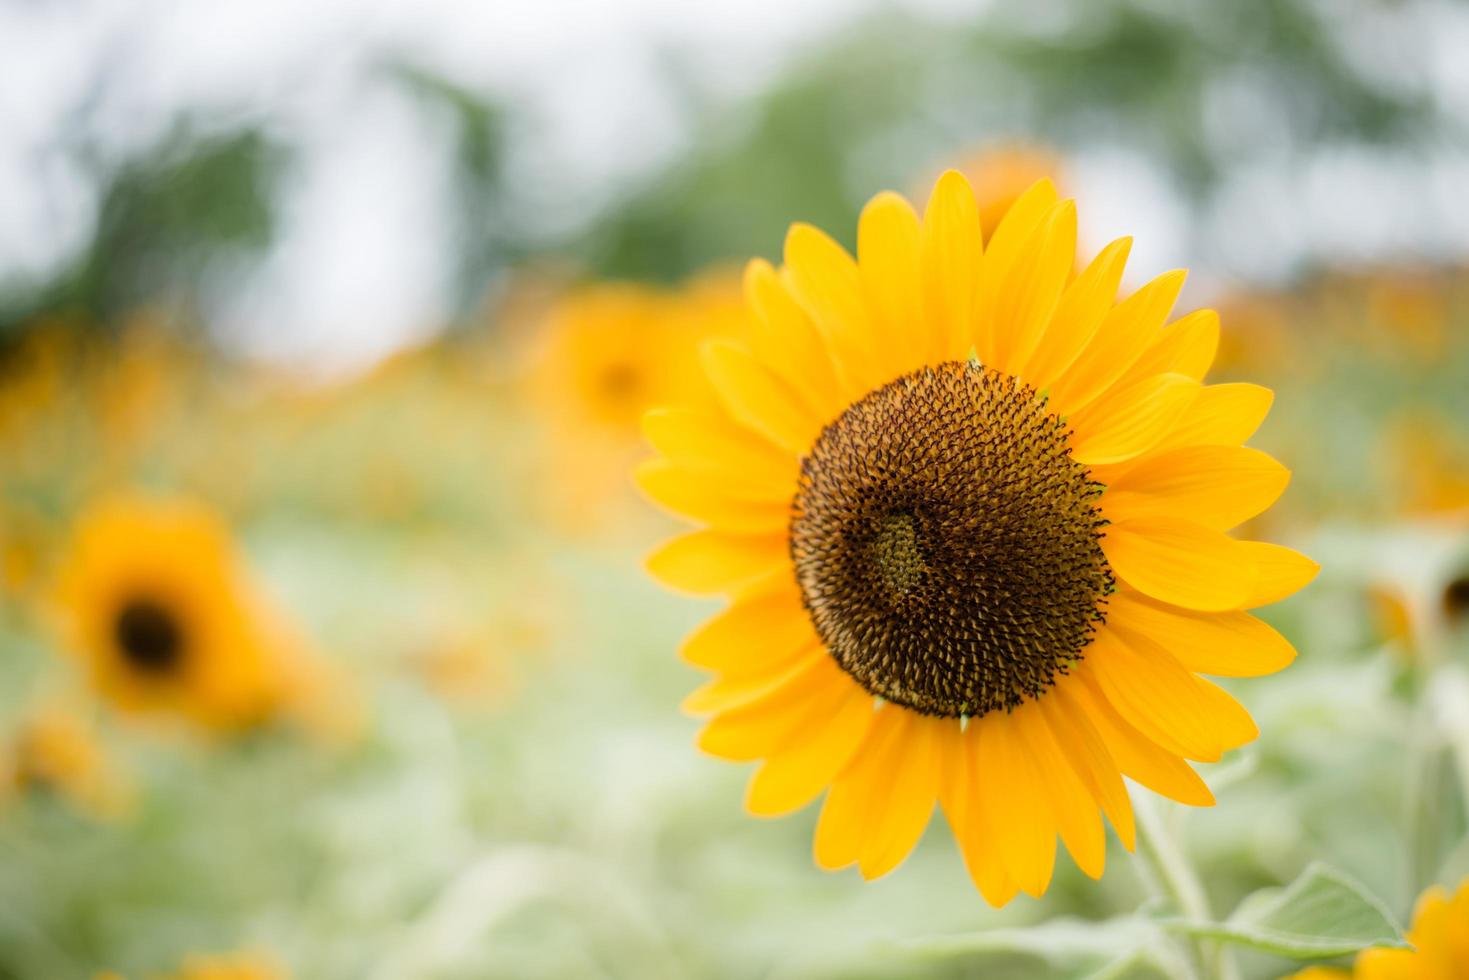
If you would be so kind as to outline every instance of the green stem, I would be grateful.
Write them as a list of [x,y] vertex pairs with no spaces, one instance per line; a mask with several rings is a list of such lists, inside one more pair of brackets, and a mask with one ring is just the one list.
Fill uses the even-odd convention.
[[[1139,832],[1137,855],[1145,884],[1154,894],[1170,898],[1183,917],[1198,922],[1209,922],[1213,920],[1206,893],[1175,832],[1168,826],[1150,798],[1140,795],[1132,800]],[[1237,980],[1239,974],[1231,952],[1225,944],[1196,938],[1188,941],[1189,952],[1198,975],[1205,980]]]

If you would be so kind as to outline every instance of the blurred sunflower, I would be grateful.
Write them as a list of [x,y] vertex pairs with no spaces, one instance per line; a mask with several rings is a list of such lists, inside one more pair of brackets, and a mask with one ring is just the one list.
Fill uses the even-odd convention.
[[103,819],[113,819],[123,815],[131,803],[131,787],[106,757],[94,728],[82,714],[60,705],[45,705],[23,720],[12,736],[7,751],[0,758],[0,771],[7,789],[16,793],[42,791],[56,794],[84,812]]
[[1263,453],[1242,447],[1269,409],[1271,392],[1249,384],[1201,385],[1217,344],[1217,317],[1203,310],[1164,326],[1184,273],[1165,274],[1115,303],[1129,240],[1119,240],[1074,274],[1076,209],[1043,180],[1021,195],[985,242],[972,189],[956,171],[942,176],[921,219],[899,194],[881,193],[861,213],[857,261],[815,227],[792,226],[781,271],[758,259],[748,266],[745,285],[754,323],[749,342],[711,340],[702,353],[721,408],[655,410],[644,428],[661,457],[641,465],[637,479],[652,499],[709,527],[675,538],[648,558],[651,573],[678,591],[732,596],[733,604],[685,641],[684,659],[719,676],[687,699],[688,710],[714,715],[698,739],[705,751],[732,760],[763,760],[748,789],[747,808],[759,815],[787,814],[828,790],[815,833],[815,860],[826,869],[856,864],[869,879],[893,869],[916,845],[938,800],[978,887],[993,905],[1048,888],[1058,834],[1087,875],[1102,874],[1105,848],[1099,808],[1131,848],[1135,826],[1122,775],[1186,804],[1209,805],[1213,795],[1184,760],[1212,761],[1258,734],[1250,716],[1222,689],[1196,675],[1256,676],[1283,668],[1295,655],[1287,640],[1245,611],[1292,594],[1315,576],[1316,563],[1282,546],[1233,539],[1224,532],[1268,507],[1286,486],[1288,471]]
[[1059,155],[1042,147],[1022,142],[1011,142],[987,148],[958,163],[956,168],[970,184],[976,196],[982,237],[987,240],[992,237],[1001,220],[1013,204],[1036,182],[1045,179],[1060,183],[1062,164]]
[[1369,949],[1359,954],[1351,970],[1328,967],[1312,967],[1292,975],[1289,980],[1448,980],[1458,980],[1469,975],[1469,879],[1465,879],[1452,896],[1441,886],[1432,886],[1420,896],[1415,908],[1412,923],[1405,936],[1412,949]]
[[[169,974],[158,976],[155,980],[286,980],[290,974],[271,957],[258,951],[223,954],[192,954],[186,957],[178,970]],[[122,975],[112,972],[98,974],[95,980],[123,980]]]
[[225,525],[212,513],[194,502],[117,497],[96,504],[78,519],[72,548],[62,571],[57,600],[69,644],[85,663],[96,690],[125,711],[175,713],[211,728],[232,729],[258,724],[281,705],[286,692],[291,641],[282,620],[246,578]]
[[550,491],[559,510],[578,523],[595,517],[614,497],[607,490],[625,480],[627,466],[640,450],[640,416],[654,406],[671,403],[692,404],[708,398],[698,360],[698,344],[711,336],[742,336],[746,311],[737,277],[715,271],[698,278],[674,291],[627,283],[593,285],[572,293],[558,304],[547,320],[544,354],[532,378],[532,396],[549,430],[549,462],[557,477]]

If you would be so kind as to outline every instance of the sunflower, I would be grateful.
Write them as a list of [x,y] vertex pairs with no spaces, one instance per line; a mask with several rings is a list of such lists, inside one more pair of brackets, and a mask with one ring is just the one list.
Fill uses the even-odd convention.
[[648,409],[669,403],[696,404],[708,397],[699,363],[698,345],[710,336],[743,335],[745,312],[738,276],[712,271],[674,290],[627,283],[604,283],[585,286],[561,300],[546,320],[543,353],[530,378],[531,398],[546,426],[547,462],[554,475],[548,501],[554,512],[574,525],[597,522],[619,498],[612,490],[625,486],[627,468],[641,451],[640,419]]
[[215,729],[243,728],[261,722],[282,704],[287,691],[286,655],[292,642],[284,623],[247,578],[224,523],[201,505],[186,501],[116,497],[95,504],[78,519],[72,548],[61,574],[58,606],[68,644],[84,662],[96,689],[124,711],[173,713]]
[[22,721],[13,733],[6,751],[0,758],[0,788],[19,793],[42,791],[56,794],[83,812],[102,819],[113,819],[125,814],[131,803],[131,787],[106,757],[94,726],[82,713],[59,704],[48,704],[38,708]]
[[[260,952],[242,952],[225,954],[189,954],[177,971],[158,978],[158,980],[286,980],[288,973],[274,958]],[[114,972],[104,972],[96,976],[93,980],[123,980],[122,976]]]
[[1318,566],[1281,545],[1235,540],[1225,532],[1273,503],[1289,479],[1280,463],[1242,444],[1265,417],[1272,394],[1251,384],[1202,385],[1216,343],[1217,317],[1203,310],[1164,325],[1184,278],[1174,271],[1115,301],[1129,240],[1119,240],[1074,272],[1076,211],[1042,180],[1016,200],[989,241],[982,238],[974,193],[959,173],[941,176],[921,219],[901,195],[881,193],[861,213],[856,260],[816,228],[795,224],[786,238],[784,269],[754,260],[744,279],[754,322],[748,343],[715,339],[702,352],[718,408],[664,408],[645,417],[646,434],[661,456],[639,467],[638,482],[652,499],[706,527],[673,539],[647,559],[652,575],[677,591],[729,596],[733,603],[685,641],[683,659],[718,675],[686,700],[687,710],[712,716],[697,742],[719,758],[762,762],[748,787],[747,808],[757,815],[788,814],[827,791],[815,832],[814,859],[828,870],[856,864],[868,879],[891,871],[917,843],[938,801],[978,888],[993,905],[1048,888],[1058,835],[1088,876],[1103,873],[1103,812],[1129,848],[1136,832],[1123,775],[1185,804],[1211,805],[1213,795],[1185,760],[1212,761],[1258,734],[1250,717],[1225,691],[1197,675],[1251,676],[1277,671],[1295,656],[1284,638],[1246,611],[1301,589]]
[[999,144],[973,153],[956,167],[970,184],[976,196],[982,237],[990,239],[1001,220],[1016,200],[1037,181],[1044,179],[1059,181],[1062,168],[1061,160],[1054,152],[1039,146],[1017,141]]
[[1469,975],[1469,879],[1465,879],[1452,896],[1441,886],[1432,886],[1419,897],[1406,938],[1412,949],[1390,948],[1370,949],[1360,953],[1351,971],[1327,967],[1312,967],[1293,975],[1290,980],[1396,980],[1455,980]]

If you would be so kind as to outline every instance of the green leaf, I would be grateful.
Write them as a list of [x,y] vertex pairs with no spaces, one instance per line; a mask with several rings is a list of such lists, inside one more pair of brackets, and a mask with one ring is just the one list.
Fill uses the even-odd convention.
[[1224,924],[1182,919],[1166,919],[1159,924],[1173,932],[1241,944],[1293,959],[1316,959],[1350,954],[1371,947],[1406,947],[1401,931],[1381,902],[1359,883],[1339,871],[1319,863],[1312,865],[1286,889],[1263,889],[1247,897]]

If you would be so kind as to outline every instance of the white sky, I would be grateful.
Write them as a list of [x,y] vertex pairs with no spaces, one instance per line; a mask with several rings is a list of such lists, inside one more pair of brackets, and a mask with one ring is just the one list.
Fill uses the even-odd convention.
[[[93,118],[115,151],[151,145],[181,106],[208,116],[244,106],[265,107],[303,156],[286,181],[282,236],[259,276],[240,284],[219,315],[226,340],[247,353],[338,371],[353,369],[434,328],[446,315],[451,259],[443,230],[449,199],[441,133],[401,90],[365,79],[384,52],[400,53],[462,82],[499,93],[537,123],[510,164],[518,195],[572,212],[598,206],[627,179],[679,150],[690,122],[661,74],[660,53],[676,49],[709,88],[730,96],[756,91],[802,45],[881,5],[877,0],[619,0],[257,0],[247,3],[184,0],[0,4],[0,279],[42,277],[89,236],[90,190],[55,148],[101,63],[116,67],[97,93]],[[1265,276],[1305,254],[1323,252],[1361,259],[1406,248],[1453,255],[1469,254],[1469,215],[1445,222],[1469,181],[1469,154],[1448,146],[1418,173],[1386,153],[1327,154],[1302,173],[1260,168],[1230,176],[1218,215],[1204,216],[1234,274]],[[1099,146],[1074,158],[1069,171],[1093,239],[1135,234],[1135,267],[1146,274],[1192,261],[1186,209],[1163,173],[1124,148]],[[1469,18],[1444,7],[1428,53],[1450,106],[1469,119]],[[959,0],[909,1],[943,17]]]

